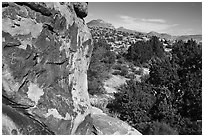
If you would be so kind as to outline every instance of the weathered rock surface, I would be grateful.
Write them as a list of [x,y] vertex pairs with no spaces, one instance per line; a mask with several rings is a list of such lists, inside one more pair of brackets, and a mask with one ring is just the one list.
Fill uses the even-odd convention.
[[[55,134],[91,134],[92,126],[92,119],[90,116],[91,110],[87,88],[87,76],[86,72],[88,68],[89,63],[92,50],[92,40],[91,35],[86,25],[83,24],[83,20],[77,17],[73,3],[64,2],[60,3],[53,3],[49,2],[45,3],[20,2],[16,3],[2,3],[2,49],[3,53],[2,58],[2,71],[3,95],[10,99],[18,104],[26,106],[26,111],[37,120],[45,124]],[[19,134],[24,134],[24,132],[19,131]]]
[[88,2],[74,2],[74,8],[76,13],[78,17],[83,18],[85,18],[88,14],[88,8],[87,8],[88,6]]
[[55,3],[49,2],[20,2],[12,3],[4,2],[2,5],[2,89],[3,100],[2,107],[2,126],[3,134],[77,134],[81,135],[94,134],[139,134],[132,128],[125,123],[117,119],[104,115],[97,111],[97,115],[92,113],[89,96],[87,90],[87,71],[93,47],[91,35],[83,19],[87,14],[87,3],[76,6],[77,4],[66,2]]
[[102,113],[104,112],[100,109],[96,107],[92,107],[91,114],[91,115],[98,114],[106,115],[108,114]]
[[8,99],[4,97],[2,99],[2,133],[5,134],[19,135],[20,134],[33,135],[37,134],[46,135],[53,135],[54,133],[47,128],[47,126],[40,122],[36,120],[23,109],[18,105],[15,104],[15,102],[12,102]]
[[93,114],[92,116],[93,120],[93,124],[96,130],[98,135],[140,135],[142,134],[135,129],[130,126],[126,123],[116,118],[113,118],[109,116],[100,114]]

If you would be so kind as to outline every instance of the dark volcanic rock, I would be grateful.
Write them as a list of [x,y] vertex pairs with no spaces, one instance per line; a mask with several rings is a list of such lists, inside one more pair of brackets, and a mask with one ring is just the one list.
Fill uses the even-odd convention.
[[83,18],[85,18],[88,14],[88,2],[74,2],[74,9],[78,17]]
[[[43,123],[55,134],[91,134],[92,127],[92,123],[90,115],[91,110],[87,88],[87,71],[92,50],[92,40],[91,35],[87,26],[83,24],[83,20],[77,17],[75,13],[73,3],[53,3],[49,2],[45,3],[41,2],[31,3],[24,3],[4,3],[2,9],[2,81],[3,89],[2,94],[9,99],[18,104],[26,106],[27,113],[42,123]],[[19,113],[11,108],[13,107],[3,105],[5,110],[10,112]],[[6,113],[4,118],[8,116],[15,124],[14,125],[18,126],[19,122],[15,123],[14,119]],[[85,125],[81,131],[81,125]],[[23,119],[26,115],[21,115]],[[17,133],[14,129],[13,134]]]

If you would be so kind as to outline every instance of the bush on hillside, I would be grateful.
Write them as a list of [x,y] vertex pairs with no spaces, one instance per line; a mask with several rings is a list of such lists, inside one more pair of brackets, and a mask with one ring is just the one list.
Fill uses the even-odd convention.
[[161,122],[153,121],[155,122],[151,122],[150,125],[149,123],[145,131],[144,132],[145,135],[178,135],[178,132],[165,123]]
[[113,65],[112,69],[118,70],[122,70],[122,65],[120,64],[116,64],[114,65]]
[[128,68],[125,66],[120,65],[122,64],[115,64],[112,68],[116,70],[111,74],[116,75],[126,76],[128,73]]
[[97,94],[95,95],[104,94],[106,92],[103,86],[103,84],[100,80],[96,79],[95,80],[89,81],[88,82],[88,90],[89,94],[93,95]]
[[[197,121],[202,121],[202,50],[200,45],[197,45],[195,41],[191,40],[187,42],[177,41],[173,46],[172,53],[172,59],[165,57],[160,58],[158,57],[152,58],[150,62],[150,74],[148,78],[139,83],[132,80],[128,81],[126,85],[121,86],[119,93],[115,93],[115,99],[107,106],[110,110],[110,112],[119,114],[119,118],[127,122],[131,125],[137,129],[142,133],[157,134],[177,134],[177,132],[182,135],[202,134],[202,125]],[[150,125],[148,124],[152,121],[159,121],[155,123]]]
[[134,127],[136,126],[136,123],[145,122],[150,120],[150,118],[148,114],[148,111],[152,106],[154,104],[155,98],[151,92],[151,87],[145,84],[142,85],[138,83],[133,80],[131,80],[126,82],[128,83],[120,87],[120,92],[114,94],[115,98],[112,102],[107,105],[107,108],[113,113],[118,113],[120,114],[119,118],[127,122]]
[[102,39],[101,38],[98,42],[94,42],[94,48],[93,50],[91,59],[88,71],[87,70],[88,80],[88,92],[91,94],[101,94],[105,92],[104,88],[103,87],[103,81],[108,78],[109,78],[109,73],[112,67],[115,62],[115,55],[114,53],[110,51],[110,45],[106,43],[106,41]]
[[149,60],[155,57],[161,58],[164,57],[165,53],[163,48],[163,44],[161,43],[157,37],[153,36],[150,40],[145,42],[143,41],[139,41],[134,44],[133,44],[129,47],[128,52],[125,56],[129,61],[134,62],[135,65],[142,65],[140,64],[148,63]]

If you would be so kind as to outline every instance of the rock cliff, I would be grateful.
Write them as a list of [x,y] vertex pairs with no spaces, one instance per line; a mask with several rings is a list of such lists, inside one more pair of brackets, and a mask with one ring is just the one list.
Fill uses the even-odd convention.
[[[87,71],[89,64],[93,47],[93,43],[91,35],[88,28],[85,24],[83,18],[87,16],[87,3],[81,3],[61,2],[57,3],[47,2],[17,2],[11,3],[3,2],[2,5],[2,95],[3,99],[2,106],[2,134],[9,134],[80,134],[84,135],[97,134],[141,134],[126,126],[115,126],[122,121],[105,115],[91,114],[92,110],[87,89]],[[122,129],[126,131],[119,132]]]
[[[83,15],[83,9],[80,8],[80,3],[74,4],[76,3],[44,3],[19,2],[15,3],[2,3],[2,49],[3,53],[2,58],[2,68],[3,96],[4,96],[18,104],[24,106],[29,114],[45,124],[48,128],[56,134],[90,134],[92,124],[90,116],[90,104],[87,89],[87,76],[86,72],[88,68],[89,63],[92,50],[92,39],[89,31],[82,18],[84,17],[87,11]],[[20,134],[25,134],[19,129],[16,131]],[[83,125],[85,125],[82,130],[78,129]]]

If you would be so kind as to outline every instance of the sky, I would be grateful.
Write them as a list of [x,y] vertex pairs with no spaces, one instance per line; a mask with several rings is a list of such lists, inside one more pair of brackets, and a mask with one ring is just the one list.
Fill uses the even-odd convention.
[[161,33],[167,33],[173,35],[189,35],[202,34],[202,2],[89,2],[88,7],[88,15],[85,19],[86,23],[94,19],[101,19],[107,22],[112,24],[115,28],[122,27],[129,29],[136,30],[142,32],[146,32],[155,31]]

